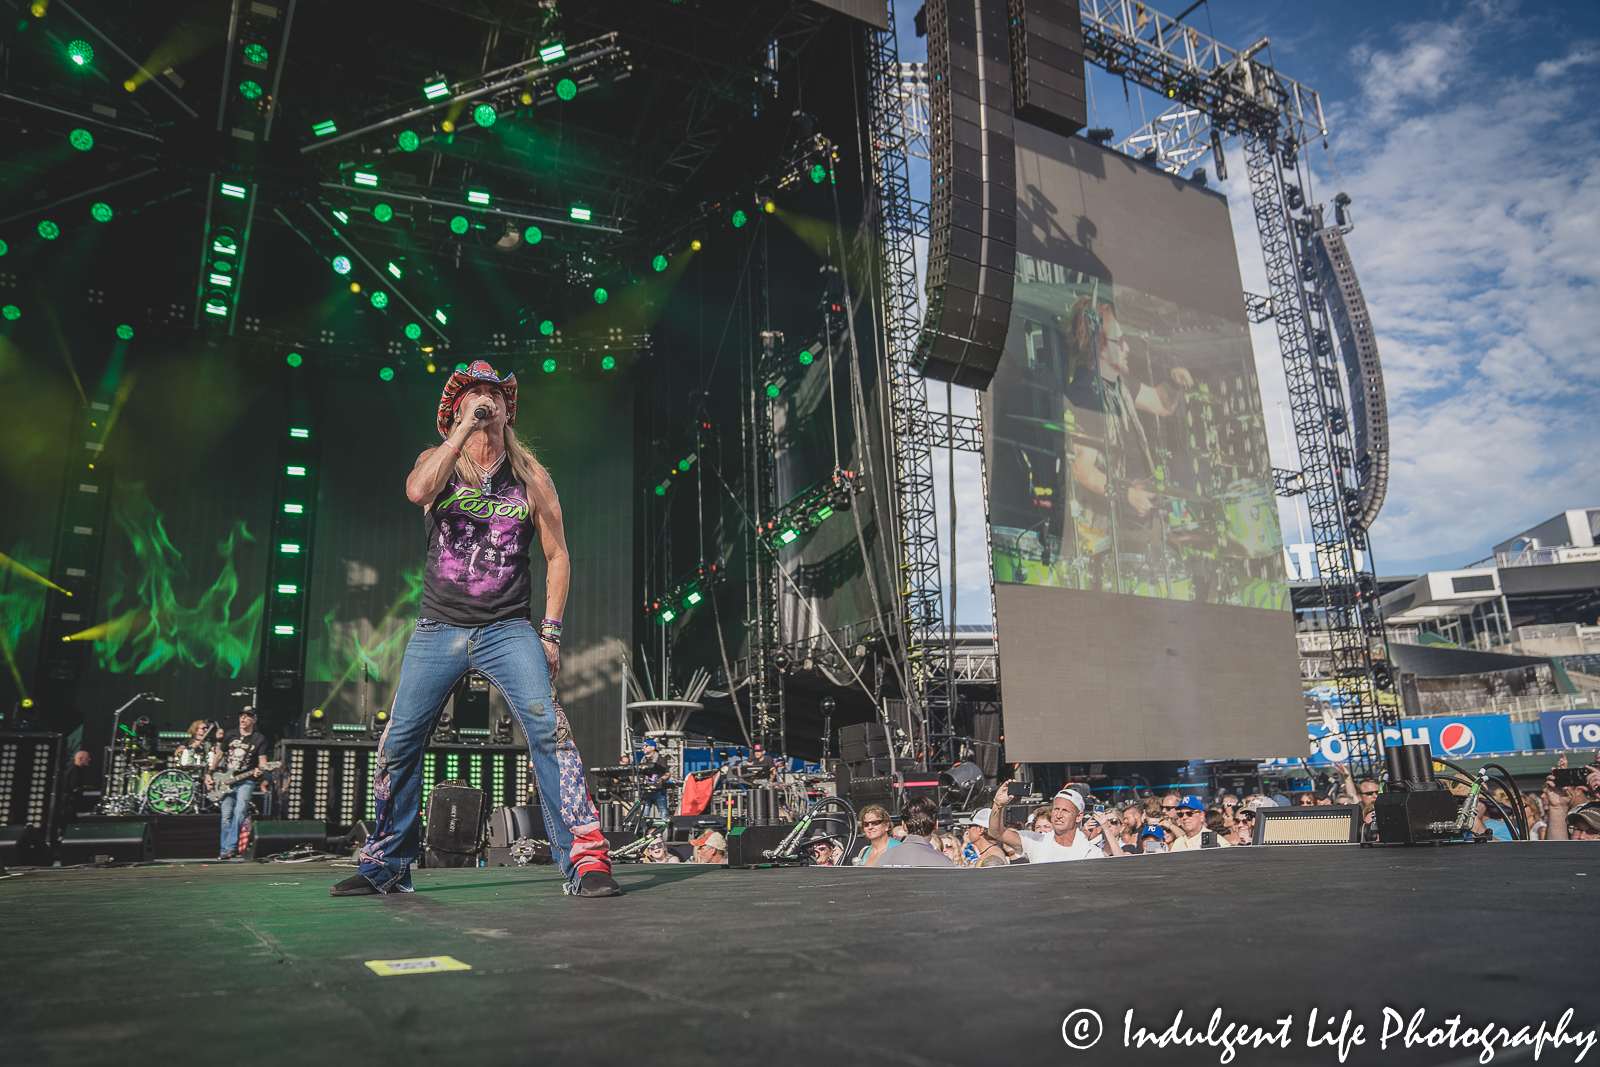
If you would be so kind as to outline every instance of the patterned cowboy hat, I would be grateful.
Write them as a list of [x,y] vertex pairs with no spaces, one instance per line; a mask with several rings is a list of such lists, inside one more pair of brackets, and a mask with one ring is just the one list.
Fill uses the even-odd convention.
[[499,378],[488,362],[479,360],[472,363],[464,370],[457,370],[451,374],[445,385],[438,408],[437,427],[442,437],[448,438],[455,416],[456,405],[462,393],[472,385],[483,382],[494,384],[500,387],[506,400],[508,425],[515,425],[517,386],[514,372]]

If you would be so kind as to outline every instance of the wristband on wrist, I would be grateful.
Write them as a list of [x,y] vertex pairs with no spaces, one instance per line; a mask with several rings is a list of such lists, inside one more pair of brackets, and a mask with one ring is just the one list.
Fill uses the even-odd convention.
[[451,448],[459,457],[461,454],[459,449],[452,443],[448,440],[444,440],[444,445]]

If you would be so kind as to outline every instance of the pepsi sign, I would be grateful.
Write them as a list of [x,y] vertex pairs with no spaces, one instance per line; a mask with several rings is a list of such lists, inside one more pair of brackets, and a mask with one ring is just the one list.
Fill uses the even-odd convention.
[[1545,712],[1540,714],[1541,728],[1545,748],[1565,750],[1600,748],[1600,711],[1575,712]]
[[[1509,714],[1402,719],[1400,729],[1386,728],[1383,732],[1382,746],[1427,743],[1435,754],[1453,759],[1513,751],[1516,747],[1513,741]],[[1381,746],[1375,746],[1373,736],[1346,732],[1331,733],[1320,724],[1307,724],[1312,750],[1308,762],[1315,764],[1344,763],[1354,754],[1360,755],[1372,747],[1375,755],[1381,755]],[[1600,715],[1595,715],[1596,728],[1600,730]]]

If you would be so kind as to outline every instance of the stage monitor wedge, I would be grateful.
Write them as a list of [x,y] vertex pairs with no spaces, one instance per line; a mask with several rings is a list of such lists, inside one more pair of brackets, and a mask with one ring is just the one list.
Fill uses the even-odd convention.
[[1078,0],[1010,0],[1016,118],[1067,137],[1084,128],[1088,123],[1081,15]]
[[929,139],[931,163],[930,226],[926,317],[913,361],[923,375],[977,389],[986,388],[1000,362],[1010,318],[1016,247],[1016,199],[1010,13],[1006,0],[929,0],[926,9],[930,95]]

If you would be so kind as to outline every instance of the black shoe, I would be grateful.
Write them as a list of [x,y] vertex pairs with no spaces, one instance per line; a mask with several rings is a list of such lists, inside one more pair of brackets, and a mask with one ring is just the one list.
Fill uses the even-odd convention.
[[612,897],[621,895],[620,886],[610,874],[604,871],[593,870],[585,873],[579,878],[576,896],[585,897]]
[[378,891],[367,877],[358,873],[329,888],[330,896],[348,896],[379,895]]
[[218,861],[231,859],[237,857],[237,852],[229,851],[224,851],[219,854]]

